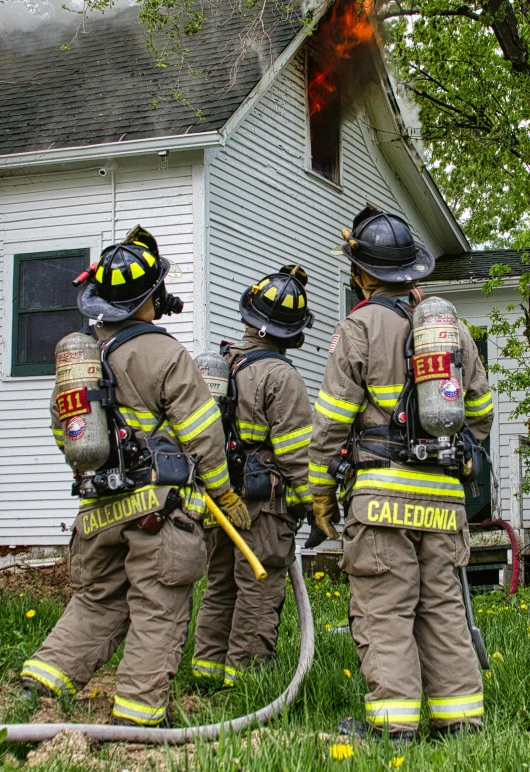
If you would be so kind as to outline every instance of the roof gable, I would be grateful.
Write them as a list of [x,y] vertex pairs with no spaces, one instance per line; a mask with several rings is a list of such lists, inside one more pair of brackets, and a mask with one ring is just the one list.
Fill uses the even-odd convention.
[[[20,32],[0,36],[0,67],[3,82],[0,99],[3,119],[0,134],[0,155],[65,147],[72,147],[219,130],[261,79],[263,73],[296,35],[300,28],[299,22],[280,17],[275,4],[267,4],[269,38],[260,41],[238,61],[234,79],[235,43],[248,22],[227,3],[220,3],[217,15],[206,22],[200,32],[186,39],[187,54],[180,75],[174,67],[158,68],[146,49],[144,28],[139,21],[137,7],[128,8],[112,16],[91,16],[85,33],[79,33],[68,51],[60,50],[61,44],[75,36],[75,26],[62,28],[43,26],[32,32]],[[171,95],[179,92],[185,101]]]
[[491,267],[496,264],[504,264],[509,266],[511,270],[507,277],[521,275],[529,269],[522,261],[522,252],[510,250],[498,250],[496,251],[481,251],[469,252],[454,256],[446,256],[438,258],[434,273],[421,284],[432,282],[461,282],[482,281],[488,279]]

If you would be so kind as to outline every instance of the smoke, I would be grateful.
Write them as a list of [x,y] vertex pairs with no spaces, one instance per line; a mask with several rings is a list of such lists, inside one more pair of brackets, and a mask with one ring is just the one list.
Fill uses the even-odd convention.
[[[85,9],[86,23],[92,18],[101,16],[99,11],[86,11],[84,0],[69,0],[65,3],[64,0],[5,0],[0,3],[0,33],[4,34],[16,31],[29,31],[51,24],[60,29],[68,27],[78,26],[83,23],[83,12]],[[105,16],[113,15],[134,4],[136,0],[116,0],[112,8],[105,9]],[[69,10],[63,8],[66,3]]]
[[313,13],[320,9],[325,3],[324,0],[302,0],[301,5],[301,9],[303,17],[304,16],[311,12]]

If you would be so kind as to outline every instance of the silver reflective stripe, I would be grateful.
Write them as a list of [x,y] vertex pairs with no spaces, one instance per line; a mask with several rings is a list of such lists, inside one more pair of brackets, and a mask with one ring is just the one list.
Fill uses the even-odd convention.
[[335,486],[336,482],[332,476],[328,474],[328,467],[323,465],[317,465],[310,462],[309,465],[309,470],[308,479],[309,483],[316,485],[331,485]]
[[315,410],[325,416],[332,420],[344,423],[352,423],[360,407],[358,404],[336,398],[328,394],[322,390],[320,390],[315,406]]
[[472,695],[454,698],[442,699],[444,698],[429,699],[429,707],[434,718],[465,718],[466,716],[481,715],[483,712],[483,694]]
[[29,660],[24,663],[23,668],[21,673],[21,677],[30,677],[48,687],[57,694],[68,692],[72,694],[76,694],[77,690],[68,677],[55,668],[37,660]]
[[212,399],[195,412],[198,415],[192,415],[192,420],[188,419],[180,424],[173,426],[179,440],[184,442],[192,439],[200,434],[212,423],[216,420],[222,418],[216,402]]
[[394,469],[387,470],[359,470],[354,488],[371,487],[384,488],[422,493],[431,493],[435,495],[445,494],[463,498],[464,494],[463,487],[457,479],[439,475],[415,472],[410,472]]
[[308,445],[311,439],[312,430],[312,426],[310,425],[299,430],[284,434],[276,438],[275,437],[271,437],[274,452],[276,455],[280,455]]
[[165,707],[153,708],[125,699],[115,695],[114,700],[113,715],[133,720],[137,723],[148,725],[154,725],[158,724],[164,719],[166,712]]

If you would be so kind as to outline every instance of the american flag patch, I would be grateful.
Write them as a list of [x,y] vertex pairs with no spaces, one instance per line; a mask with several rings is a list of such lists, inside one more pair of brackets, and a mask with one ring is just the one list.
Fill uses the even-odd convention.
[[340,338],[340,335],[334,335],[330,344],[329,350],[329,353],[333,353]]

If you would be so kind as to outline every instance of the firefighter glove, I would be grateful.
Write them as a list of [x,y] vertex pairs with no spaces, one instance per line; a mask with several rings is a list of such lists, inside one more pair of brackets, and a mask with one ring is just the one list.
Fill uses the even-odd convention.
[[328,495],[313,495],[313,511],[316,525],[329,539],[338,539],[338,533],[332,524],[336,524],[340,522],[340,511],[335,493]]
[[228,489],[218,500],[218,504],[226,513],[230,518],[235,526],[243,530],[249,529],[251,525],[250,517],[246,506],[242,499],[237,495],[233,489]]
[[311,512],[307,517],[307,521],[311,528],[309,537],[305,542],[304,547],[307,549],[313,549],[323,543],[327,539],[327,535],[316,525],[314,514]]

